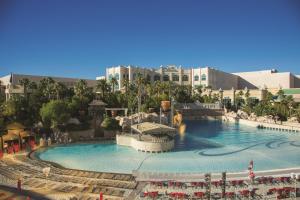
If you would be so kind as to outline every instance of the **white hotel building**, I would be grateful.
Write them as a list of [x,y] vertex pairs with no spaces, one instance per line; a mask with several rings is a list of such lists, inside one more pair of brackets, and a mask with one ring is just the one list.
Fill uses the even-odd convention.
[[106,69],[106,79],[109,80],[113,77],[117,79],[119,83],[116,89],[121,89],[123,86],[123,80],[127,79],[131,82],[135,80],[136,76],[139,74],[143,75],[147,81],[152,82],[159,80],[160,81],[172,81],[180,85],[190,85],[195,86],[197,85],[210,86],[214,89],[218,89],[220,88],[225,89],[238,88],[238,76],[228,73],[209,67],[202,67],[186,69],[182,68],[181,66],[177,67],[173,65],[164,66],[166,67],[161,66],[157,69],[153,69],[133,66],[129,65],[130,66],[121,66],[111,67]]
[[213,90],[245,89],[243,88],[254,89],[265,89],[263,88],[273,89],[284,88],[282,89],[296,88],[300,88],[300,80],[299,75],[295,75],[289,72],[277,72],[277,70],[268,70],[248,72],[232,73],[224,72],[211,67],[196,67],[184,68],[180,66],[176,67],[175,65],[161,66],[157,69],[153,69],[128,65],[130,66],[118,66],[106,68],[106,79],[109,80],[113,77],[117,79],[119,83],[116,89],[121,89],[123,86],[123,80],[127,79],[131,82],[135,80],[136,76],[140,73],[145,77],[147,81],[152,82],[159,80],[162,81],[172,81],[180,85],[190,85],[194,86],[201,85],[205,87],[210,85]]

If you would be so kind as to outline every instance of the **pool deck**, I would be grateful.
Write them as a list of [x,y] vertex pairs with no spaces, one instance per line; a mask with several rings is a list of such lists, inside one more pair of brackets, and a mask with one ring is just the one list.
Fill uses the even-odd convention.
[[[169,180],[186,182],[190,182],[204,179],[205,173],[167,173],[159,172],[161,173],[151,172],[134,172],[133,174],[135,177],[137,181],[165,181]],[[289,176],[292,174],[290,173],[300,174],[300,167],[298,168],[276,169],[277,170],[255,171],[254,170],[256,177],[269,176],[277,177],[282,176]],[[248,171],[243,171],[245,172],[227,173],[226,176],[228,180],[235,179],[248,180]],[[221,178],[221,172],[219,173],[211,173],[212,180],[220,180]]]
[[[105,199],[121,200],[125,198],[136,188],[137,184],[133,176],[128,174],[93,172],[62,168],[57,165],[31,158],[29,158],[28,153],[24,152],[11,155],[5,155],[3,159],[0,160],[0,184],[9,188],[16,188],[18,180],[21,179],[23,189],[29,192],[33,192],[38,195],[47,199],[69,199],[74,198],[82,200],[99,198],[100,191],[102,192]],[[47,178],[43,173],[43,168],[47,167],[51,168],[49,176]],[[26,193],[15,193],[21,197]],[[5,188],[3,190],[10,194],[9,189]],[[27,194],[34,199],[34,195]]]
[[[39,195],[47,199],[69,199],[75,197],[82,200],[92,198],[97,198],[102,190],[105,199],[134,199],[147,185],[151,181],[165,181],[169,180],[185,182],[204,180],[204,174],[186,173],[160,173],[138,172],[133,172],[133,176],[128,174],[109,173],[101,172],[94,172],[62,168],[58,165],[29,157],[27,153],[20,153],[13,155],[6,155],[0,162],[0,175],[1,185],[11,188],[16,188],[18,179],[21,178],[22,182],[22,188],[28,191],[29,196],[32,191],[35,195]],[[300,166],[299,168],[283,169],[263,171],[256,171],[255,173],[257,177],[262,176],[288,176],[292,173],[300,174]],[[227,173],[227,180],[236,179],[247,180],[248,176],[247,170],[243,172],[231,173]],[[46,179],[42,172],[43,167],[51,167],[50,176]],[[218,173],[212,173],[212,180],[220,180],[222,174]],[[11,191],[4,188],[3,190],[9,192],[7,193],[13,194],[15,190]],[[27,194],[21,193],[15,193],[21,197]],[[32,195],[33,199],[36,196]]]

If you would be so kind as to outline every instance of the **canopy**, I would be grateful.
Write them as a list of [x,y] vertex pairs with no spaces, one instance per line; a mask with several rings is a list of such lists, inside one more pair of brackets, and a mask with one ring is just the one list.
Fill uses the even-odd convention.
[[171,133],[175,133],[176,131],[176,129],[162,124],[146,122],[143,122],[143,123],[132,125],[131,128],[139,133],[144,134],[154,134]]
[[22,124],[17,122],[13,122],[13,123],[7,125],[7,130],[16,130],[25,129],[25,128]]
[[17,135],[13,134],[7,134],[3,136],[2,136],[4,143],[6,141],[19,140],[19,137]]
[[94,100],[88,105],[91,106],[106,106],[107,104],[100,100]]
[[22,131],[20,134],[20,135],[22,138],[32,136],[31,132],[29,131]]

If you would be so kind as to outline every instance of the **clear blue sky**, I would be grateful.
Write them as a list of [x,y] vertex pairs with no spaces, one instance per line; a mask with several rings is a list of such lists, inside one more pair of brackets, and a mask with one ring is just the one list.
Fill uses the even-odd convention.
[[246,71],[276,68],[280,71],[290,71],[300,75],[300,1],[296,0],[206,0],[134,0],[74,0],[0,0],[0,76],[11,72],[20,73],[90,78],[94,79],[97,75],[105,74],[105,67],[122,64],[129,64],[145,66],[157,66],[168,64],[173,64],[187,66],[214,66],[222,70],[230,72]]

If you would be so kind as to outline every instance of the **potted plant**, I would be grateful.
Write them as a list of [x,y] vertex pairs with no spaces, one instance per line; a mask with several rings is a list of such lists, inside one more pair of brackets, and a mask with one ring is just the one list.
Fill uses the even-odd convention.
[[170,108],[170,102],[168,96],[169,95],[163,94],[161,97],[162,101],[161,99],[161,106],[163,110],[164,111],[168,111]]

